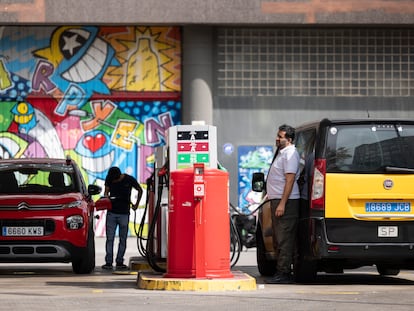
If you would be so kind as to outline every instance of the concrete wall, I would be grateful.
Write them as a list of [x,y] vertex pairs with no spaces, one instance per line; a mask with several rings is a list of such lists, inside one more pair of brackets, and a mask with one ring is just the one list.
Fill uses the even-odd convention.
[[213,92],[212,88],[213,82],[213,33],[212,27],[204,26],[194,26],[192,27],[184,27],[182,35],[183,37],[183,55],[182,62],[185,69],[182,73],[183,81],[183,106],[182,124],[190,124],[194,121],[203,121],[208,125],[213,125]]
[[412,0],[367,0],[363,1],[353,0],[340,1],[336,0],[291,0],[279,1],[271,0],[265,1],[257,0],[127,0],[8,0],[0,2],[0,23],[38,23],[55,24],[86,23],[101,24],[167,24],[171,25],[178,24],[267,24],[271,25],[312,24],[401,24],[412,25],[414,21],[414,6]]
[[214,96],[213,56],[214,40],[212,36],[212,26],[246,25],[251,26],[287,27],[303,25],[307,27],[324,26],[335,27],[363,25],[376,26],[390,25],[404,27],[414,27],[414,0],[346,0],[342,1],[334,0],[187,0],[81,0],[6,0],[0,2],[0,25],[38,24],[45,25],[95,24],[108,26],[115,25],[178,25],[183,27],[183,124],[202,119],[218,127],[218,143],[219,159],[225,167],[230,170],[231,180],[231,201],[237,205],[237,151],[229,155],[223,153],[221,147],[229,141],[236,147],[240,144],[273,144],[276,127],[281,123],[289,123],[295,126],[307,120],[325,117],[366,117],[369,111],[370,116],[399,117],[414,118],[414,112],[409,102],[411,98],[394,99],[372,98],[287,98],[279,97],[262,98],[258,97],[226,98]]

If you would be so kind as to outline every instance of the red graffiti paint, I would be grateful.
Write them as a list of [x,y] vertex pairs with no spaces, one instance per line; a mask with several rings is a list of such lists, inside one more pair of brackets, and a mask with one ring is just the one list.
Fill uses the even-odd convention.
[[87,135],[84,140],[83,143],[85,147],[94,153],[95,152],[101,148],[105,144],[106,140],[105,136],[99,133],[100,134],[94,135],[96,136]]

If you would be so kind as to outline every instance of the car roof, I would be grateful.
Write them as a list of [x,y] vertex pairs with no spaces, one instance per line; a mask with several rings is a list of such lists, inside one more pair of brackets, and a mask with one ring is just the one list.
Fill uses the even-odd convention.
[[311,121],[300,125],[295,129],[300,129],[304,128],[315,127],[326,126],[334,124],[352,124],[373,123],[388,123],[409,124],[413,124],[414,126],[414,120],[390,118],[375,118],[353,119],[352,118],[346,119],[331,119],[326,118],[315,121]]
[[69,159],[44,158],[43,158],[12,158],[8,159],[0,159],[0,167],[4,167],[3,168],[7,167],[26,166],[41,165],[45,166],[68,167],[66,168],[72,167],[70,168],[76,167],[76,164],[73,160]]
[[14,164],[20,163],[23,164],[67,164],[66,159],[46,158],[11,158],[9,159],[0,159],[0,164],[9,164],[7,163]]

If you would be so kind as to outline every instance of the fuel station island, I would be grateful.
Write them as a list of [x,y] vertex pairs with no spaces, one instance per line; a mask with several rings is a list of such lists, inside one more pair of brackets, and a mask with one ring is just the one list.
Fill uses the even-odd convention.
[[137,283],[138,289],[161,290],[224,291],[256,290],[256,282],[254,278],[239,271],[232,271],[230,261],[230,223],[229,200],[229,179],[228,172],[218,168],[216,130],[215,126],[203,125],[178,125],[168,129],[166,146],[156,152],[156,161],[153,180],[147,184],[153,192],[148,194],[148,205],[149,230],[144,254],[152,269],[138,271]]

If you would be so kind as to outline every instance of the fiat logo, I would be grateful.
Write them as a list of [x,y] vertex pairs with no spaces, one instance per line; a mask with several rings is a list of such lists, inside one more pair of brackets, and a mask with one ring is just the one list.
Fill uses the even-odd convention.
[[393,186],[393,181],[389,179],[386,179],[383,183],[384,188],[388,190],[392,188]]

